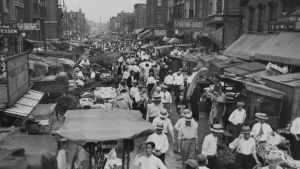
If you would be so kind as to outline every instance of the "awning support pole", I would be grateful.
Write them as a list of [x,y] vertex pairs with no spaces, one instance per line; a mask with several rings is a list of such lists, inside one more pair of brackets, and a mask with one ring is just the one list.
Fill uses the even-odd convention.
[[[125,169],[125,151],[123,146],[122,150],[122,169]],[[123,144],[124,145],[124,141],[123,139]]]
[[130,153],[127,149],[126,153],[127,151],[127,169],[129,169],[130,161]]
[[92,169],[92,148],[93,148],[91,143],[90,142],[89,151],[89,169]]

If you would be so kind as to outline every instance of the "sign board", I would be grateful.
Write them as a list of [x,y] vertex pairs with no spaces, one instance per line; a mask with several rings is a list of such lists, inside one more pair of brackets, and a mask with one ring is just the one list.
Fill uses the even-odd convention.
[[40,24],[38,23],[17,23],[17,26],[19,30],[23,31],[26,30],[24,31],[29,30],[40,30]]
[[293,32],[295,29],[295,23],[293,22],[273,22],[271,23],[270,24],[270,32],[276,32],[283,31],[290,32],[288,31]]
[[0,34],[17,34],[17,30],[8,25],[0,25]]
[[6,62],[7,78],[7,82],[8,88],[7,86],[8,105],[9,107],[13,105],[30,89],[29,74],[29,62],[28,53],[26,52],[27,53],[22,53],[14,56],[8,57]]
[[174,27],[179,28],[203,28],[203,23],[201,21],[189,20],[175,20],[174,23]]

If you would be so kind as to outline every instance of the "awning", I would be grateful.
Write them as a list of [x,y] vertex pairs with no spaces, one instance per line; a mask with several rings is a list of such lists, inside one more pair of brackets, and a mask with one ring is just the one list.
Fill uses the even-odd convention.
[[257,72],[264,70],[265,70],[266,65],[256,62],[248,62],[250,63],[246,63],[234,66],[224,69],[226,72],[238,75],[245,75]]
[[183,40],[176,38],[172,38],[166,43],[169,44],[178,44],[183,43]]
[[144,31],[139,34],[138,33],[138,37],[144,37],[153,36],[153,29],[148,29]]
[[254,60],[254,58],[258,50],[259,50],[272,39],[272,37],[276,36],[277,35],[263,34],[265,35],[259,34],[261,35],[253,34],[244,34],[236,41],[231,45],[224,51],[224,55],[230,57],[235,57],[247,60]]
[[282,99],[285,94],[285,93],[282,92],[278,90],[273,89],[261,84],[258,84],[244,81],[244,80],[233,79],[231,80],[237,81],[243,83],[248,91],[262,95],[274,98],[281,99]]
[[256,56],[255,54],[255,59],[257,60],[261,60],[277,62],[296,66],[300,66],[300,33],[287,32],[283,32],[278,35],[274,37],[259,50],[258,50]]
[[165,37],[167,34],[167,30],[154,30],[154,36],[157,37]]
[[157,46],[156,49],[160,50],[161,49],[165,49],[174,47],[171,45],[165,45],[163,46]]
[[208,55],[203,55],[205,56],[201,56],[198,58],[204,62],[209,62],[213,60],[216,60],[216,58]]
[[135,34],[138,34],[144,30],[145,28],[141,29],[136,29],[134,30]]
[[215,43],[220,46],[222,46],[223,38],[223,27],[220,28],[215,31],[210,33],[208,37],[210,39]]
[[57,132],[59,135],[77,143],[83,145],[88,142],[94,142],[112,140],[128,139],[132,139],[142,135],[148,135],[154,132],[155,129],[152,124],[145,121],[139,111],[127,110],[112,110],[110,111],[98,109],[91,109],[89,110],[68,110],[65,115],[66,119],[63,125]]
[[18,102],[13,105],[13,106],[9,108],[4,110],[4,112],[8,114],[17,116],[22,117],[27,117],[33,110],[38,104],[42,98],[44,94],[45,93],[37,91],[31,90],[30,90],[21,98],[20,98]]

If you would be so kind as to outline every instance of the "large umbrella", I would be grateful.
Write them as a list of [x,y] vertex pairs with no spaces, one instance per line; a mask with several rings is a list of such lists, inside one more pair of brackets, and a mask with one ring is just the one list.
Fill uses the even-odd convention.
[[178,44],[183,43],[183,40],[176,38],[172,38],[166,43],[169,44]]
[[99,109],[91,109],[89,110],[68,110],[65,115],[66,119],[64,124],[56,133],[70,140],[78,143],[82,145],[86,143],[92,142],[96,142],[112,140],[131,139],[135,138],[142,135],[148,135],[154,132],[154,128],[153,125],[145,121],[142,117],[140,111],[126,110],[110,110],[110,111]]

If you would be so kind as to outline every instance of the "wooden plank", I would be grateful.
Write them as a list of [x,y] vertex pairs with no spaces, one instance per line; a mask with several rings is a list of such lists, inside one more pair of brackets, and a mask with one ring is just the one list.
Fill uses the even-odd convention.
[[6,84],[1,84],[0,87],[0,108],[4,108],[6,106],[7,98],[7,88]]

